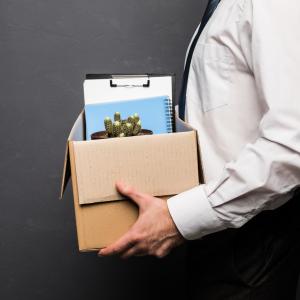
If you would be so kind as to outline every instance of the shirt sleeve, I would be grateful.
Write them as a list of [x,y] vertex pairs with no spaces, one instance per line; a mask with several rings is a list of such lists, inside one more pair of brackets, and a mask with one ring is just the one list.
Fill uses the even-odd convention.
[[253,0],[245,0],[243,30],[241,34],[249,36],[249,44],[243,43],[246,59],[254,76],[258,93],[262,103],[265,107],[265,113],[259,125],[259,136],[255,142],[246,145],[235,160],[227,163],[222,173],[217,180],[201,185],[183,193],[170,198],[168,202],[169,211],[176,225],[183,236],[187,239],[197,239],[207,234],[227,228],[236,228],[240,227],[253,217],[263,210],[274,209],[288,201],[293,195],[293,191],[299,186],[300,180],[300,85],[299,81],[300,63],[300,5],[298,0],[290,0],[288,4],[278,0],[269,1]]

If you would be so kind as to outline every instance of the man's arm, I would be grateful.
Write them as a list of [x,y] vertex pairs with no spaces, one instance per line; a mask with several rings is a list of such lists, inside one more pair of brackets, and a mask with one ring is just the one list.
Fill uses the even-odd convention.
[[248,32],[243,31],[251,40],[251,46],[243,44],[245,55],[254,75],[259,96],[265,108],[266,112],[259,126],[260,134],[255,143],[246,145],[236,160],[228,163],[217,181],[205,184],[171,198],[168,201],[169,210],[178,229],[186,239],[196,239],[213,232],[230,227],[239,227],[263,210],[276,208],[292,198],[293,191],[300,183],[300,85],[299,81],[300,67],[300,5],[298,0],[292,0],[287,3],[277,0],[270,1],[246,0],[244,20],[241,26],[248,28]]

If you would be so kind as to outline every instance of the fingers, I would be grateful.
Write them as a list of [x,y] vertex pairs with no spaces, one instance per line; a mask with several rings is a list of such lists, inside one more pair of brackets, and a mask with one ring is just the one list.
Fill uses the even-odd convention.
[[139,248],[141,247],[135,246],[131,248],[124,252],[121,256],[122,259],[127,259],[133,256],[146,256],[147,254],[147,252],[144,252],[144,251]]
[[175,244],[171,242],[166,242],[156,249],[150,249],[140,241],[134,241],[132,238],[128,239],[124,237],[114,244],[106,248],[102,249],[99,253],[100,256],[120,255],[122,259],[127,259],[133,256],[144,256],[149,255],[154,256],[158,258],[163,258],[169,254],[171,250]]
[[100,250],[99,253],[100,256],[107,256],[116,255],[121,253],[134,246],[135,244],[134,240],[131,233],[129,232],[122,237],[116,242],[109,246]]
[[163,258],[167,256],[170,252],[171,250],[170,245],[164,245],[161,247],[156,251],[155,250],[154,256],[158,258]]
[[119,192],[124,195],[130,198],[140,207],[144,205],[147,200],[150,196],[148,194],[142,193],[138,191],[131,186],[127,185],[121,181],[117,181],[116,183],[116,187]]
[[127,259],[133,256],[143,256],[150,255],[159,258],[163,258],[167,256],[170,253],[171,249],[169,244],[165,244],[159,248],[155,250],[150,250],[146,248],[144,248],[138,245],[136,245],[133,247],[125,251],[124,252],[121,256],[122,259]]

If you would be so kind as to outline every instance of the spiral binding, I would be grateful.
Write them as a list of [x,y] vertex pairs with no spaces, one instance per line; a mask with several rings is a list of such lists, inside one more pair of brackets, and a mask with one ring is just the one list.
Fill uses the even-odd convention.
[[167,131],[168,133],[172,133],[173,131],[173,111],[172,102],[170,98],[166,98],[165,101],[165,112],[167,123],[166,121]]

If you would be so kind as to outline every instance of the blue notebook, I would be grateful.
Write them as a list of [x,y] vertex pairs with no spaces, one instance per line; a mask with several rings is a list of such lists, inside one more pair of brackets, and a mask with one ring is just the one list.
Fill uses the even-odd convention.
[[105,102],[94,104],[89,104],[85,105],[86,131],[86,140],[91,140],[91,134],[95,132],[105,130],[104,123],[105,117],[109,117],[113,120],[115,112],[121,112],[121,118],[124,119],[137,112],[140,117],[143,129],[147,129],[152,130],[154,134],[168,133],[172,132],[172,104],[171,99],[167,96],[159,96],[159,97],[125,100]]

